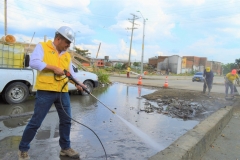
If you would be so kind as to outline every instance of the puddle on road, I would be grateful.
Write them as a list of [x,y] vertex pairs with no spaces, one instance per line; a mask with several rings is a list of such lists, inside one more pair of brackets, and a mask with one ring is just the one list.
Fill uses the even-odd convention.
[[[99,100],[117,113],[117,115],[114,114],[91,96],[87,96],[71,95],[72,114],[74,119],[94,130],[101,140],[106,150],[109,160],[114,160],[119,159],[123,160],[136,159],[142,160],[147,159],[158,152],[154,148],[150,143],[153,142],[160,145],[162,149],[167,147],[178,138],[199,123],[198,121],[190,120],[186,121],[176,118],[172,118],[162,114],[154,113],[139,112],[144,106],[145,99],[140,96],[154,92],[155,88],[147,88],[140,86],[135,86],[118,83],[114,83],[112,86],[96,89],[93,93]],[[59,146],[58,145],[58,114],[53,112],[48,114],[37,134],[34,140],[34,143],[31,143],[30,156],[35,159],[39,159],[38,155],[48,150],[49,154],[45,154],[40,158],[47,159],[58,159]],[[105,159],[104,152],[97,138],[90,130],[75,122],[73,122],[71,132],[72,147],[80,152],[81,156],[81,159]],[[9,136],[21,136],[25,126],[17,126],[16,128],[7,135],[0,131],[0,136],[1,140]],[[142,137],[133,132],[131,127],[135,127],[143,133],[142,135],[147,135],[151,142],[149,143]],[[128,126],[116,115],[120,116],[125,120],[132,125]],[[2,122],[0,122],[0,128],[6,128]],[[32,103],[33,106],[34,101]]]

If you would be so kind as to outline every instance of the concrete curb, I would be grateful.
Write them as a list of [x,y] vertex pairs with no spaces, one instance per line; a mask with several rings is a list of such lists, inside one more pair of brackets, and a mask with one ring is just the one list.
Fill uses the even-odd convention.
[[194,160],[200,160],[204,153],[208,150],[210,146],[222,131],[226,125],[227,125],[231,118],[233,114],[233,107],[231,106],[227,106],[227,107],[219,109],[219,110],[201,122],[191,130],[179,138],[168,147],[165,149],[159,152],[155,155],[149,158],[149,160]]

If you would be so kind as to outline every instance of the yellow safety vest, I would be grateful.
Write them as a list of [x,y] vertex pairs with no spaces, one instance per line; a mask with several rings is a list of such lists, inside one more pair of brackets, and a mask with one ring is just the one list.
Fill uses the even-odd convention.
[[227,74],[226,77],[231,83],[234,83],[234,79],[235,80],[240,77],[236,74],[235,75],[231,74],[231,72]]
[[[37,72],[37,75],[35,87],[38,90],[43,90],[50,91],[61,92],[61,90],[63,86],[68,80],[68,78],[65,78],[64,80],[65,75],[63,76],[55,76],[57,80],[55,80],[54,76],[54,72],[49,70],[43,70]],[[67,70],[69,70],[69,66],[71,61],[71,57],[69,53],[67,52],[66,52],[59,56],[59,54],[57,50],[54,47],[52,43],[53,42],[49,40],[48,42],[42,42],[41,44],[44,52],[43,61],[44,62],[49,65],[51,65]],[[62,92],[68,92],[68,85],[65,85],[64,90],[63,88]],[[59,80],[61,81],[56,81]]]

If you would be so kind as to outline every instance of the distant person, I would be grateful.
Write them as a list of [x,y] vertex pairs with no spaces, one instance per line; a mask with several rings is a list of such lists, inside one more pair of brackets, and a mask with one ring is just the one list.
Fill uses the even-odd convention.
[[127,70],[127,78],[130,78],[130,75],[129,77],[131,69],[128,65]]
[[229,87],[231,91],[230,90],[231,97],[234,97],[234,80],[235,80],[240,77],[238,75],[236,69],[233,69],[232,71],[225,76],[225,97],[228,97],[228,91]]
[[206,67],[206,69],[204,71],[203,75],[204,79],[203,92],[204,94],[206,92],[206,88],[208,88],[208,95],[209,95],[212,88],[213,80],[214,75],[210,67]]
[[[72,158],[79,158],[79,153],[72,149],[70,140],[71,120],[71,114],[70,99],[68,91],[68,85],[64,84],[68,82],[68,78],[64,78],[65,76],[64,69],[70,72],[75,79],[75,74],[72,67],[71,55],[67,51],[74,39],[74,33],[72,29],[66,26],[63,26],[58,29],[56,33],[53,41],[43,42],[37,44],[30,58],[30,66],[34,69],[38,70],[36,82],[35,87],[37,89],[35,101],[34,112],[31,119],[28,123],[23,133],[19,146],[18,156],[19,160],[26,160],[31,159],[27,152],[30,148],[30,143],[34,138],[38,130],[52,105],[54,105],[58,113],[59,120],[55,119],[59,122],[59,144],[61,149],[60,154],[62,156],[68,156]],[[82,90],[82,86],[76,85],[77,90]],[[64,89],[62,87],[65,85]]]

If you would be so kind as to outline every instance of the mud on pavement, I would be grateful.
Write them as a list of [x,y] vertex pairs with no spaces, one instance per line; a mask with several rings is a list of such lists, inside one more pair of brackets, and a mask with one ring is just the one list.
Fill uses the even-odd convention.
[[[151,112],[156,112],[160,114],[165,114],[172,117],[176,117],[184,119],[198,119],[202,120],[219,109],[224,107],[227,106],[231,106],[235,103],[237,98],[236,98],[229,100],[225,99],[225,95],[222,93],[210,93],[210,96],[199,91],[195,91],[178,89],[165,88],[161,88],[153,93],[146,95],[142,96],[145,98],[150,102],[145,102],[145,107],[140,111]],[[151,103],[155,101],[155,104]]]

